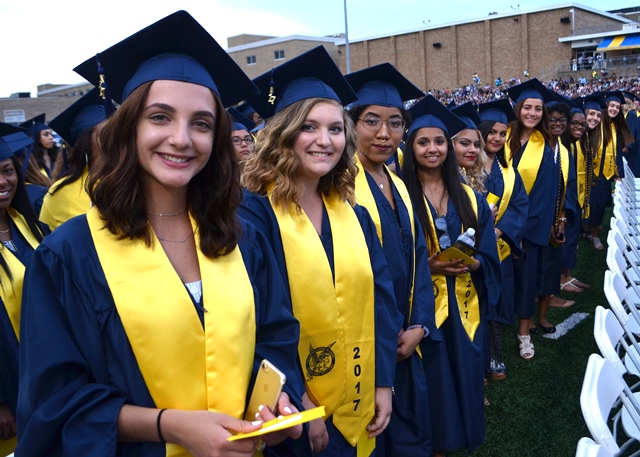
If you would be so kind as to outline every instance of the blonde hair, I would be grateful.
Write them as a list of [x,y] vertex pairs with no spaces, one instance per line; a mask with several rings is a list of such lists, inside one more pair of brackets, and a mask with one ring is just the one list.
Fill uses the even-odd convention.
[[[479,149],[475,163],[472,168],[467,168],[459,166],[460,173],[463,178],[465,183],[478,193],[483,194],[486,190],[485,183],[487,176],[485,169],[488,159],[484,150],[485,146],[485,142],[480,131],[476,129],[480,143]],[[455,150],[456,143],[459,138],[461,133],[465,130],[474,130],[472,129],[465,129],[452,137],[452,142]]]
[[339,103],[333,100],[318,98],[310,98],[295,103],[285,108],[267,121],[266,126],[259,133],[254,154],[245,163],[244,173],[242,177],[242,183],[248,190],[262,195],[266,194],[268,186],[274,184],[272,199],[276,205],[286,209],[293,203],[301,210],[298,204],[304,193],[303,184],[297,179],[301,169],[302,163],[293,146],[296,138],[305,122],[310,111],[320,103],[330,103],[340,107],[344,124],[345,148],[336,166],[326,175],[321,178],[317,190],[324,194],[334,191],[344,200],[355,202],[355,177],[358,171],[354,159],[357,143],[354,124]]

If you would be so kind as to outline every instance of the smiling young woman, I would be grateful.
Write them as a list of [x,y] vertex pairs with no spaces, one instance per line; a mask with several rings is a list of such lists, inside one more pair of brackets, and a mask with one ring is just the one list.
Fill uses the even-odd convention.
[[[243,182],[247,189],[240,214],[257,226],[269,239],[291,297],[291,310],[302,326],[298,354],[306,382],[305,407],[326,406],[326,417],[310,422],[307,443],[285,441],[289,455],[309,455],[311,451],[328,456],[370,455],[376,446],[375,438],[387,428],[391,416],[398,334],[402,326],[402,318],[396,306],[393,287],[375,226],[365,209],[353,204],[357,169],[354,159],[356,140],[353,124],[341,106],[355,101],[355,94],[323,47],[318,47],[255,79],[256,84],[266,95],[250,98],[251,105],[267,119],[254,155],[246,164]],[[314,360],[324,354],[319,363]]]
[[19,347],[21,302],[25,270],[34,252],[46,233],[44,229],[38,222],[34,211],[30,204],[20,170],[20,163],[14,154],[33,143],[31,139],[14,127],[7,124],[0,124],[0,306],[0,393],[0,419],[2,423],[0,430],[0,453],[7,455],[14,450],[16,443],[16,409],[19,392]]
[[552,333],[557,329],[546,319],[550,296],[559,285],[559,271],[545,270],[541,266],[546,265],[545,250],[551,249],[550,244],[562,244],[564,240],[564,225],[572,209],[564,196],[569,176],[569,160],[567,150],[559,147],[559,143],[549,130],[548,116],[544,103],[554,101],[556,97],[535,78],[509,89],[509,97],[516,103],[515,112],[517,119],[510,123],[505,150],[508,159],[521,175],[529,200],[528,215],[523,231],[523,255],[515,261],[516,313],[519,317],[519,331],[518,336],[520,356],[527,361],[534,357],[534,347],[531,341],[530,330],[537,303],[539,308],[538,324],[543,332]]
[[[468,126],[433,97],[428,95],[410,109],[413,120],[409,128],[402,173],[426,239],[435,305],[436,325],[442,336],[442,342],[425,340],[421,343],[422,359],[428,384],[434,455],[441,455],[462,446],[474,449],[484,441],[484,345],[487,328],[486,315],[496,307],[500,288],[500,268],[491,212],[485,199],[462,182],[450,137]],[[443,259],[439,255],[455,241],[460,234],[471,228],[475,229],[475,261],[467,266],[459,258]]]
[[[296,411],[291,401],[301,406],[302,380],[295,366],[299,325],[287,310],[285,293],[277,278],[277,265],[263,237],[252,226],[235,216],[242,196],[231,137],[231,124],[220,100],[257,90],[207,32],[184,10],[165,18],[99,54],[105,68],[119,68],[107,82],[120,107],[100,131],[100,153],[87,185],[94,208],[59,227],[31,260],[22,323],[21,358],[28,368],[19,372],[24,388],[18,407],[19,452],[26,455],[110,453],[125,456],[233,454],[251,457],[257,438],[228,442],[231,433],[253,431],[276,414],[288,415]],[[275,411],[263,407],[256,423],[242,421],[253,379],[262,359],[268,359],[288,376]],[[289,436],[300,436],[302,426],[262,437],[267,445],[275,445]],[[99,81],[94,57],[76,69],[90,80]],[[140,53],[131,58],[132,48]]]

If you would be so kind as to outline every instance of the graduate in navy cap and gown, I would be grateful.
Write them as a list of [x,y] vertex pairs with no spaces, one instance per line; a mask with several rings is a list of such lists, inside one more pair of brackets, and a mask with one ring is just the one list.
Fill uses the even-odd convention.
[[[589,288],[589,285],[572,276],[571,270],[576,267],[578,245],[578,241],[585,211],[585,191],[587,178],[590,188],[593,174],[593,164],[590,153],[587,157],[582,146],[582,140],[587,128],[586,118],[582,107],[577,105],[574,100],[568,102],[574,105],[570,109],[567,118],[567,127],[560,137],[562,144],[567,148],[576,176],[575,184],[573,190],[576,216],[568,220],[565,226],[565,243],[562,250],[560,286],[562,291],[581,293],[584,289]],[[574,300],[564,300],[553,296],[549,306],[564,307],[574,304]]]
[[594,248],[598,250],[604,249],[599,234],[602,229],[602,224],[606,208],[612,205],[612,180],[624,177],[624,170],[622,156],[628,152],[628,148],[634,141],[632,133],[631,133],[622,113],[622,106],[625,102],[621,91],[603,92],[606,108],[602,110],[602,120],[599,127],[601,140],[598,147],[594,150],[593,163],[594,180],[590,195],[590,216],[588,221],[590,228],[591,240]]
[[99,95],[99,90],[94,88],[50,122],[50,126],[72,147],[68,154],[68,165],[62,177],[51,186],[46,195],[39,216],[41,221],[53,230],[67,220],[77,215],[84,214],[91,209],[91,202],[86,189],[86,185],[90,164],[94,161],[98,148],[97,139],[99,131],[107,117],[105,109],[105,102]]
[[[500,289],[500,266],[493,227],[493,218],[486,200],[462,182],[450,137],[466,128],[466,124],[433,97],[429,95],[412,107],[410,113],[413,119],[408,131],[402,173],[418,217],[424,230],[430,257],[429,261],[436,308],[436,325],[441,332],[443,341],[435,344],[425,341],[421,345],[429,390],[434,455],[440,455],[463,446],[472,449],[481,445],[485,438],[483,380],[485,363],[484,348],[487,315],[494,312]],[[468,265],[459,258],[443,258],[440,254],[453,244],[461,233],[466,232],[471,228],[475,229],[475,254]]]
[[391,416],[398,335],[402,328],[403,317],[396,306],[393,285],[375,226],[365,208],[355,205],[355,179],[357,171],[354,159],[356,140],[353,125],[342,106],[355,101],[356,96],[324,48],[319,46],[253,80],[264,95],[249,101],[267,120],[254,155],[246,164],[243,182],[248,190],[240,212],[266,234],[272,245],[291,297],[293,314],[300,321],[301,331],[298,353],[301,370],[306,382],[305,409],[324,404],[327,416],[309,423],[309,440],[314,453],[321,456],[369,456],[375,454],[376,437],[386,429]]
[[569,175],[569,157],[565,147],[560,148],[559,142],[554,138],[549,129],[548,115],[544,103],[554,101],[555,96],[535,78],[509,89],[509,96],[516,104],[514,109],[517,120],[510,122],[505,145],[505,155],[520,174],[529,198],[529,208],[522,241],[524,253],[515,263],[516,313],[519,317],[519,356],[528,361],[534,357],[535,351],[531,338],[532,319],[535,313],[537,296],[539,308],[538,323],[541,330],[551,334],[557,329],[546,319],[551,294],[543,286],[545,275],[554,280],[545,282],[559,287],[559,271],[545,271],[544,251],[551,243],[560,244],[564,243],[564,231],[567,215],[564,211],[564,195]]
[[232,118],[232,141],[234,145],[236,156],[242,172],[244,168],[244,164],[249,157],[253,153],[255,146],[255,139],[250,132],[255,127],[253,121],[252,121],[234,108],[228,108],[227,110]]
[[381,242],[393,281],[396,301],[404,321],[398,340],[398,347],[392,417],[389,426],[378,443],[378,449],[384,456],[423,456],[432,454],[430,413],[428,406],[427,385],[419,345],[425,337],[435,341],[442,340],[435,324],[435,312],[427,250],[423,231],[417,219],[405,183],[384,164],[396,151],[401,142],[408,116],[403,101],[421,97],[423,93],[390,64],[386,63],[349,74],[346,78],[356,92],[359,99],[350,105],[349,114],[354,123],[358,139],[358,151],[356,157],[359,170],[356,179],[356,202],[368,210],[376,226],[376,231]]
[[[19,442],[16,453],[25,456],[83,455],[125,456],[252,455],[259,439],[227,441],[233,432],[253,432],[276,414],[288,415],[297,410],[290,402],[301,402],[302,382],[295,363],[299,326],[290,313],[275,260],[262,234],[236,216],[242,195],[231,136],[231,125],[223,106],[258,90],[201,25],[185,11],[179,11],[140,31],[80,65],[75,70],[98,85],[98,72],[104,68],[107,84],[120,107],[100,131],[100,159],[91,169],[87,187],[95,207],[60,226],[33,255],[25,283],[20,341],[20,386],[17,418]],[[262,359],[268,359],[288,377],[275,411],[263,407],[254,423],[242,420],[255,375]],[[302,432],[300,425],[262,437],[267,446]]]
[[34,144],[28,150],[23,159],[22,170],[25,177],[25,182],[31,184],[40,185],[48,188],[55,178],[55,165],[58,153],[58,149],[54,139],[52,130],[45,122],[45,114],[41,114],[21,124],[20,127],[27,129],[29,135],[34,140]]
[[506,141],[508,124],[517,118],[507,98],[478,105],[478,114],[480,121],[478,128],[484,141],[484,150],[487,160],[485,167],[486,177],[484,194],[487,202],[496,209],[494,228],[498,251],[501,263],[502,279],[500,298],[494,313],[488,316],[489,356],[488,376],[494,380],[503,380],[507,377],[503,354],[503,327],[512,323],[515,315],[514,257],[522,255],[521,242],[523,230],[527,216],[529,201],[521,177],[505,156],[504,146]]
[[33,142],[25,133],[17,131],[0,137],[0,243],[0,298],[2,305],[0,309],[0,420],[3,425],[0,429],[0,455],[10,454],[16,446],[16,423],[15,419],[18,396],[18,374],[19,370],[18,355],[21,303],[24,273],[30,259],[45,234],[29,201],[16,153]]

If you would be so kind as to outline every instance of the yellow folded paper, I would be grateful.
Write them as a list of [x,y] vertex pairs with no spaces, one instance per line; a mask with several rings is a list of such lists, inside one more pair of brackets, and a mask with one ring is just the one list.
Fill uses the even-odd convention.
[[259,436],[296,426],[324,416],[325,414],[325,409],[323,405],[315,408],[298,413],[293,414],[274,419],[268,422],[264,423],[260,429],[253,432],[245,433],[239,433],[228,438],[227,441],[232,441]]
[[477,261],[473,257],[468,255],[464,253],[455,247],[453,246],[446,249],[438,256],[438,260],[443,261],[449,261],[455,259],[461,259],[464,265],[472,265]]

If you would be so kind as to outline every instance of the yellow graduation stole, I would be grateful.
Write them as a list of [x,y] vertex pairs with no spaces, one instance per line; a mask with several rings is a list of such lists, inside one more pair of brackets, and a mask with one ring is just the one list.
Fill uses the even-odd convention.
[[[0,267],[0,297],[3,302],[17,339],[19,340],[20,316],[21,308],[22,290],[25,271],[25,267],[15,255],[6,247],[0,243],[0,251],[8,267],[12,274],[13,279],[11,280],[3,268]],[[13,208],[9,207],[7,212],[19,231],[32,248],[35,250],[39,244],[38,241],[31,231],[24,217]]]
[[586,186],[586,168],[585,155],[579,140],[572,144],[575,149],[574,152],[576,159],[576,173],[577,185],[578,201],[583,209],[586,208],[585,204],[589,202],[585,202]]
[[616,164],[617,144],[617,132],[613,124],[609,125],[611,137],[611,142],[605,146],[605,154],[603,168],[603,176],[608,180],[618,175],[618,172]]
[[42,222],[48,225],[52,231],[71,218],[81,214],[85,214],[92,206],[91,200],[85,189],[85,184],[88,177],[88,170],[86,167],[81,177],[53,193],[63,180],[57,180],[51,187],[45,196],[39,217]]
[[[506,212],[514,189],[516,173],[514,167],[510,166],[505,169],[497,162],[503,178],[503,194],[501,198],[490,192],[488,193],[487,198],[488,203],[499,204],[495,223],[497,224]],[[497,241],[497,245],[499,256],[502,263],[510,254],[511,250],[509,244],[500,237]]]
[[[457,298],[460,317],[464,328],[470,340],[473,341],[477,329],[480,323],[480,308],[478,295],[469,272],[461,274],[454,277],[455,289],[455,294]],[[436,316],[436,327],[440,328],[442,324],[448,317],[448,291],[446,279],[446,275],[437,275],[432,273],[432,277],[435,300]],[[431,256],[436,252],[441,251],[438,240],[433,219],[426,197],[423,197],[430,223],[430,233],[429,252]],[[478,218],[478,211],[476,198],[472,189],[468,186],[463,184],[475,214]]]
[[[518,169],[528,196],[531,190],[534,186],[543,156],[544,152],[545,142],[543,135],[540,131],[534,129],[522,152],[521,158],[518,165]],[[513,159],[508,140],[505,144],[505,156],[508,157],[509,163],[512,166]],[[511,132],[511,128],[508,128],[508,132],[507,136],[509,139]]]
[[307,394],[315,404],[325,406],[327,416],[333,415],[333,423],[352,446],[358,446],[358,455],[369,455],[375,447],[375,440],[367,438],[366,427],[375,416],[375,350],[374,283],[368,247],[356,215],[348,202],[343,200],[334,192],[323,196],[331,227],[334,251],[335,281],[321,241],[313,225],[305,213],[294,204],[285,209],[275,204],[272,198],[273,185],[269,187],[268,195],[277,220],[283,245],[294,315],[300,322],[299,358],[304,371]]
[[[203,327],[188,292],[167,257],[154,232],[151,246],[147,247],[143,240],[120,239],[106,229],[97,208],[93,208],[86,215],[96,250],[119,315],[146,384],[157,408],[218,411],[239,418],[243,417],[254,357],[255,339],[255,308],[253,290],[238,246],[230,254],[210,260],[197,248],[198,258],[202,280],[203,302],[207,307]],[[187,451],[178,445],[167,443],[167,456],[188,456]],[[192,218],[196,247],[200,242],[196,224]]]
[[[367,180],[366,173],[359,160],[356,153],[356,161],[359,171],[356,176],[356,200],[359,205],[366,208],[376,227],[376,230],[381,246],[383,242],[380,217],[376,202]],[[416,242],[413,206],[408,191],[404,182],[384,165],[387,172],[394,184],[407,209],[411,225],[411,229],[413,240],[413,272],[411,292],[409,298],[408,311],[409,323],[411,315],[415,280],[415,262]],[[416,350],[421,357],[421,349],[417,345]]]

